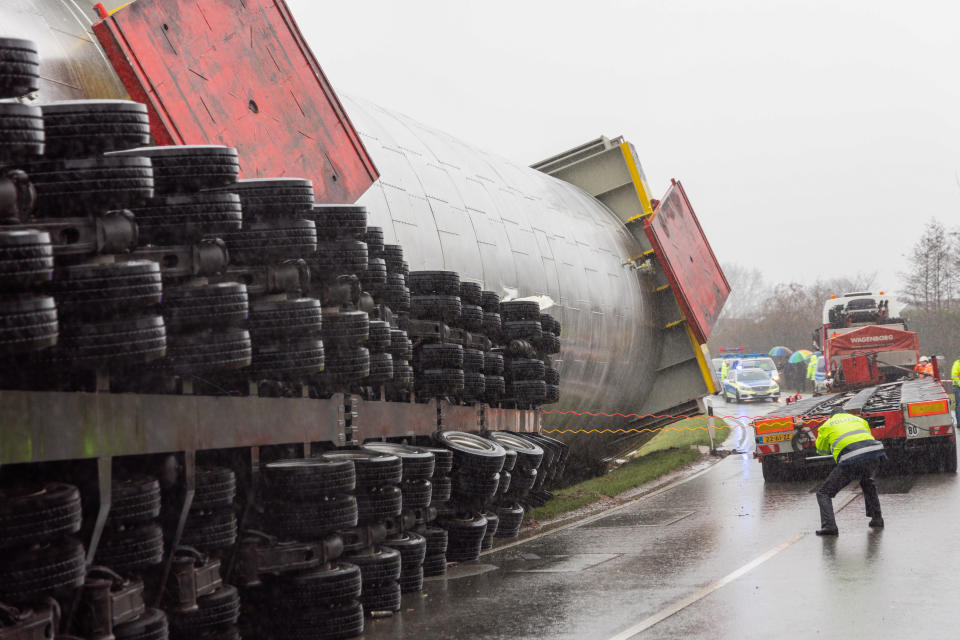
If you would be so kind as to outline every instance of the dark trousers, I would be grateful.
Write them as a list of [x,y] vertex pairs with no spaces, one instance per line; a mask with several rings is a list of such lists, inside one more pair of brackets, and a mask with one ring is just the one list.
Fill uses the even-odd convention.
[[873,479],[880,463],[880,459],[875,459],[848,465],[838,465],[834,468],[821,487],[817,490],[817,500],[819,505],[821,518],[821,527],[825,529],[837,529],[832,500],[838,492],[854,480],[859,480],[863,492],[867,518],[881,517],[881,509],[877,489]]
[[954,386],[955,406],[955,415],[959,427],[960,425],[960,387]]

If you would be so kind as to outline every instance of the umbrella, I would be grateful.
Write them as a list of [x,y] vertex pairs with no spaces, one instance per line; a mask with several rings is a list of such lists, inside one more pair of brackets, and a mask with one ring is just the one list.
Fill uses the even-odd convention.
[[769,356],[774,357],[783,357],[790,356],[793,352],[789,348],[782,346],[774,346],[768,353]]
[[812,354],[809,350],[801,349],[793,353],[790,357],[788,361],[790,363],[797,363],[802,362],[808,359]]

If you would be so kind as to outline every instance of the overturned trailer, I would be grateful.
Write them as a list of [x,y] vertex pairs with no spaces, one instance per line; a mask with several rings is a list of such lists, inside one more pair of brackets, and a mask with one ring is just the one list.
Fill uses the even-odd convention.
[[[41,51],[39,92],[22,101],[39,104],[71,99],[130,97],[147,105],[152,142],[159,145],[223,145],[237,149],[241,179],[296,175],[310,181],[318,204],[355,203],[365,206],[371,224],[383,228],[381,244],[400,246],[411,272],[458,272],[461,279],[511,302],[536,302],[552,319],[537,322],[536,334],[563,334],[558,351],[538,345],[512,357],[553,354],[546,367],[559,377],[560,401],[545,415],[538,400],[516,396],[507,401],[449,393],[396,393],[339,385],[315,392],[302,385],[265,386],[250,375],[225,389],[201,380],[179,380],[162,391],[100,371],[73,386],[19,379],[0,392],[0,480],[59,480],[80,485],[84,498],[84,542],[88,561],[93,563],[117,490],[115,471],[126,478],[139,467],[162,477],[165,513],[172,518],[164,534],[163,584],[183,559],[177,556],[198,487],[197,466],[233,469],[244,509],[239,520],[256,508],[261,466],[284,458],[303,458],[376,439],[425,444],[443,430],[537,433],[544,429],[654,425],[670,419],[657,416],[695,410],[701,397],[715,391],[702,348],[729,290],[680,183],[674,182],[660,203],[652,198],[631,143],[602,138],[527,168],[470,147],[452,137],[361,100],[339,98],[325,78],[284,2],[277,0],[195,2],[139,0],[113,12],[81,2],[20,0],[0,11],[13,36],[33,39]],[[460,324],[395,314],[337,280],[309,291],[324,303],[365,312],[422,343],[450,343],[475,352],[491,349],[489,337]],[[158,262],[181,283],[198,276],[212,283],[232,280],[208,243],[204,253],[151,245],[132,252]],[[536,465],[550,457],[554,474],[566,457],[548,438],[531,449],[516,443],[516,479],[537,488]],[[637,435],[579,440],[573,450],[586,453],[582,466],[638,445]],[[298,278],[294,268],[245,281],[266,291],[282,278]],[[310,552],[326,561],[340,556],[344,543],[326,541]],[[453,494],[473,496],[460,467],[454,467]],[[381,530],[368,527],[354,549],[369,549]],[[484,445],[453,440],[452,450]],[[391,539],[399,545],[410,520]],[[477,529],[472,521],[456,522],[464,531]],[[223,555],[232,571],[237,556]],[[517,306],[517,322],[530,321]],[[596,413],[637,415],[611,418]]]

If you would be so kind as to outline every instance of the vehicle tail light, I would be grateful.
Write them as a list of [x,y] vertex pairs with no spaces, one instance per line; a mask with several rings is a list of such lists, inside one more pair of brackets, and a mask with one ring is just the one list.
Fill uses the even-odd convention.
[[912,403],[908,404],[908,417],[919,417],[931,415],[944,414],[948,413],[949,409],[947,399],[942,400]]

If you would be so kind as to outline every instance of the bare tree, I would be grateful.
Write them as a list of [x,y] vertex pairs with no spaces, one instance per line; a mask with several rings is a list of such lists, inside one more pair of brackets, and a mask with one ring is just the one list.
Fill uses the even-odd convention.
[[900,274],[903,284],[901,291],[901,297],[914,308],[926,311],[939,311],[951,307],[958,282],[958,266],[956,258],[956,238],[951,236],[937,219],[932,218],[926,225],[920,239],[915,243],[907,257],[908,269]]
[[747,318],[752,316],[759,310],[764,297],[769,294],[770,288],[764,280],[761,270],[756,267],[748,267],[735,263],[727,263],[722,266],[724,273],[731,287],[731,292],[722,310],[721,318]]

